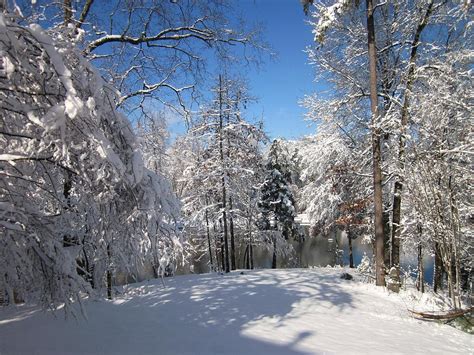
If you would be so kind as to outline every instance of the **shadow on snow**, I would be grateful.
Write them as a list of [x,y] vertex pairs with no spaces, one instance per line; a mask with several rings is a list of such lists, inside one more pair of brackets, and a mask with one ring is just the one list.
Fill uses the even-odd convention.
[[[336,312],[353,307],[351,295],[339,285],[343,281],[332,275],[319,274],[316,270],[307,270],[300,271],[280,270],[269,271],[265,270],[246,272],[242,275],[237,272],[227,275],[204,275],[180,276],[165,280],[165,287],[157,279],[128,287],[122,297],[112,302],[86,302],[88,320],[69,321],[53,320],[50,315],[44,313],[27,318],[0,324],[0,337],[7,337],[9,345],[18,338],[17,351],[21,352],[26,341],[34,341],[38,344],[32,348],[43,349],[49,353],[75,352],[120,353],[188,354],[210,353],[261,354],[265,353],[302,355],[306,353],[296,349],[299,342],[314,334],[314,330],[300,329],[292,339],[283,340],[277,339],[273,342],[260,340],[253,336],[251,330],[243,334],[249,324],[263,319],[270,320],[277,328],[290,319],[299,316],[293,312],[296,304],[308,301],[315,302]],[[34,329],[35,339],[28,339],[27,335],[14,331],[24,322],[28,322],[27,328]],[[69,344],[67,349],[61,348],[59,344]],[[0,341],[0,351],[5,350]],[[16,348],[8,347],[10,351]]]

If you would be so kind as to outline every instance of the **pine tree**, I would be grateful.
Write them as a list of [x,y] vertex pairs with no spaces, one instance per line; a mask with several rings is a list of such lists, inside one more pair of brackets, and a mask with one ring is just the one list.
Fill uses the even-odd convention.
[[281,154],[281,144],[278,140],[274,140],[270,148],[266,167],[266,173],[265,180],[261,187],[261,198],[259,202],[259,206],[261,211],[261,229],[271,231],[271,235],[273,246],[272,268],[276,268],[277,262],[278,245],[277,239],[288,240],[288,238],[298,236],[298,228],[295,222],[296,213],[294,199],[293,195],[289,187],[289,180],[290,172],[281,165],[279,161]]

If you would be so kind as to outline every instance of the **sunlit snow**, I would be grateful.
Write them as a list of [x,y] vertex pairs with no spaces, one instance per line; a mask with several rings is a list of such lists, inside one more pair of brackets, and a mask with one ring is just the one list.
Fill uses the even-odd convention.
[[11,307],[0,310],[0,354],[32,353],[39,354],[69,354],[74,353],[105,354],[283,354],[380,353],[389,354],[398,353],[467,354],[473,351],[472,336],[448,326],[411,319],[407,308],[428,308],[427,302],[416,303],[407,291],[398,296],[366,283],[339,279],[343,270],[338,268],[316,269],[270,270],[235,272],[228,275],[214,274],[179,276],[163,281],[155,280],[129,286],[113,301],[89,301],[85,303],[87,321],[81,317],[65,319],[62,311],[44,313],[32,307]]

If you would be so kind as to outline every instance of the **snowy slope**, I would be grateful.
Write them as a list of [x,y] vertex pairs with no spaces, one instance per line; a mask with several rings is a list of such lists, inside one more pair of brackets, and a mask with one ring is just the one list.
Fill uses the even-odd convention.
[[468,354],[473,352],[472,336],[448,326],[414,320],[408,314],[406,301],[401,297],[368,284],[338,279],[342,269],[319,268],[296,270],[263,270],[225,275],[197,275],[181,276],[165,280],[166,286],[155,280],[129,287],[125,295],[114,301],[89,301],[85,303],[88,319],[70,319],[66,321],[62,312],[46,313],[24,306],[0,309],[0,354],[205,354],[272,354],[389,353],[420,354],[424,353],[445,354],[455,353]]

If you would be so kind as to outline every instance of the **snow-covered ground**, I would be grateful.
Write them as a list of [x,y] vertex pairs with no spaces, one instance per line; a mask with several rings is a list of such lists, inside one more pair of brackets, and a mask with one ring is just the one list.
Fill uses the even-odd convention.
[[156,280],[129,286],[124,295],[113,301],[85,301],[87,320],[82,318],[65,320],[63,312],[43,312],[33,307],[19,306],[0,309],[0,354],[238,354],[358,354],[379,353],[430,354],[473,353],[473,337],[446,325],[425,322],[411,318],[407,309],[412,307],[427,308],[426,302],[416,305],[406,293],[399,296],[365,283],[339,279],[342,269],[319,268],[315,269],[262,270],[226,275],[197,275],[181,276],[165,280],[165,286]]

